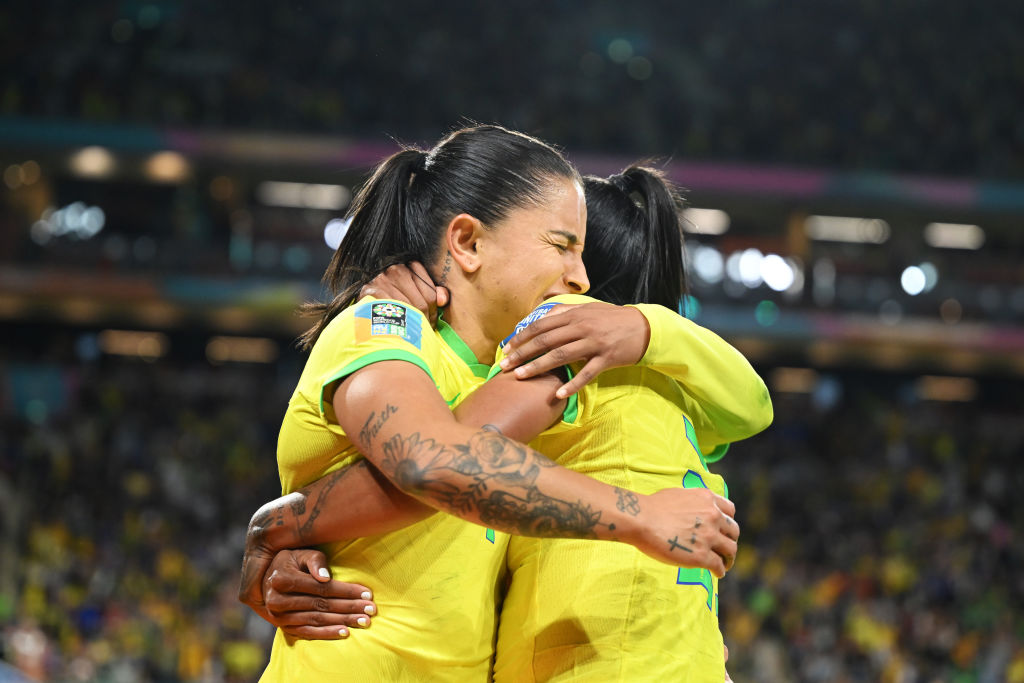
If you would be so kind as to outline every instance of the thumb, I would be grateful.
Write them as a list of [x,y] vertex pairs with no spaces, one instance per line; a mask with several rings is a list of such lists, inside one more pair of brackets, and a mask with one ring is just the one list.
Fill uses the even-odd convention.
[[326,561],[326,556],[321,551],[307,551],[304,555],[302,563],[307,569],[310,574],[320,582],[329,582],[331,579],[331,574]]
[[445,287],[439,286],[435,286],[436,294],[436,301],[438,307],[444,307],[448,305],[450,298],[449,290]]

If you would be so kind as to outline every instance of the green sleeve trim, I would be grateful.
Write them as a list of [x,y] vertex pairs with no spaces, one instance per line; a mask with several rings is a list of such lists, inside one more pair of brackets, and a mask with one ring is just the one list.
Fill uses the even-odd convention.
[[375,363],[390,360],[397,360],[409,362],[423,369],[434,382],[433,375],[423,358],[411,352],[399,349],[382,349],[362,356],[335,373],[322,383],[320,394],[320,415],[324,415],[324,390],[332,383],[358,370]]
[[730,443],[723,443],[718,446],[708,454],[702,454],[705,461],[711,463],[721,460],[725,455],[729,449]]
[[489,380],[498,374],[503,370],[498,363],[495,363],[490,369],[486,376],[486,380]]
[[[575,424],[578,417],[578,392],[568,397],[565,409],[563,411],[562,421],[569,424]],[[564,368],[567,375],[567,379],[572,380],[574,373],[567,364]]]

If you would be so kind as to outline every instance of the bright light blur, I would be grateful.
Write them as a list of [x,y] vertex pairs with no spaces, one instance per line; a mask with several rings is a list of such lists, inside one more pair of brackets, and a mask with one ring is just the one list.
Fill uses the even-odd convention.
[[163,151],[152,155],[145,163],[145,172],[151,180],[161,183],[174,184],[184,181],[190,174],[189,162],[179,153],[171,151]]
[[743,251],[739,257],[738,266],[740,281],[749,288],[756,288],[763,282],[762,271],[763,254],[757,248],[750,248]]
[[920,294],[925,290],[927,279],[924,271],[918,266],[909,266],[903,272],[901,276],[901,286],[906,293],[912,296],[916,296]]
[[890,225],[882,219],[876,219],[812,215],[807,218],[804,226],[806,235],[812,239],[823,241],[836,241],[840,242],[881,244],[887,241],[891,233]]
[[716,209],[688,208],[683,211],[684,223],[684,230],[694,234],[715,235],[724,234],[730,227],[730,216],[724,211]]
[[927,225],[924,230],[924,240],[930,246],[936,248],[978,250],[985,243],[985,233],[979,225],[944,223],[935,222]]
[[724,273],[724,261],[721,253],[715,248],[703,245],[699,245],[692,251],[692,263],[695,274],[703,281],[710,284],[716,284],[722,281]]
[[169,341],[166,335],[156,332],[129,331],[108,329],[101,332],[98,336],[98,345],[102,352],[111,355],[138,357],[151,362],[165,355],[169,349]]
[[210,339],[206,348],[206,356],[212,363],[235,362],[262,363],[272,363],[278,356],[278,346],[273,340],[265,338],[217,336]]
[[782,292],[788,290],[793,285],[795,278],[794,270],[788,262],[780,256],[776,254],[768,254],[762,261],[760,267],[760,274],[766,284],[773,290],[778,292]]
[[76,175],[84,178],[97,179],[109,177],[116,170],[116,161],[113,155],[105,148],[97,146],[90,146],[82,149],[72,155],[69,160],[69,169]]
[[269,206],[326,210],[336,211],[345,208],[351,199],[351,191],[346,187],[339,185],[301,183],[294,182],[268,181],[259,184],[256,193],[260,202]]
[[344,238],[352,221],[351,217],[343,219],[336,218],[329,221],[325,227],[324,232],[325,243],[333,250],[337,250]]

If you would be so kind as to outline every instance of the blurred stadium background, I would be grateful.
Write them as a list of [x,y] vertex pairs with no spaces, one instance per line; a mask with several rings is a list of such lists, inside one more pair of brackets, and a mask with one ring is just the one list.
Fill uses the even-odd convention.
[[462,120],[496,121],[562,145],[585,173],[607,174],[640,157],[654,157],[688,193],[689,315],[737,344],[761,370],[773,393],[777,421],[766,433],[735,448],[721,466],[737,502],[744,536],[738,564],[723,584],[721,617],[736,681],[1024,682],[1024,506],[1022,502],[1024,440],[1024,6],[1017,0],[676,3],[464,3],[251,2],[244,5],[158,0],[4,2],[0,19],[0,631],[0,681],[254,681],[268,654],[269,628],[234,601],[243,531],[251,511],[278,492],[273,450],[280,418],[303,361],[292,343],[305,324],[293,314],[299,302],[316,295],[348,201],[367,168],[402,141],[430,143]]

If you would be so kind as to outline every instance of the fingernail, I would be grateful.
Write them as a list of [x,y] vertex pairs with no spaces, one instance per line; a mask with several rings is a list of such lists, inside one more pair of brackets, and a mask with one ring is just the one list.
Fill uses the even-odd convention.
[[364,607],[364,612],[369,615],[371,615],[375,614],[375,606],[373,605],[368,605]]
[[327,568],[321,567],[318,572],[320,577],[325,578],[330,578],[330,573],[328,569]]
[[372,593],[369,591],[365,591],[361,593],[361,598],[365,600],[371,600],[372,598]]
[[341,638],[345,638],[348,637],[349,633],[347,629],[343,628],[342,628],[340,629],[339,629],[338,633]]
[[565,398],[567,394],[566,390],[559,388],[556,392],[556,397],[560,399]]
[[514,369],[514,373],[516,377],[521,378],[525,375],[525,368],[521,367]]
[[360,626],[364,627],[368,626],[370,620],[366,617],[362,617],[362,616],[357,618],[357,622]]
[[499,364],[500,366],[503,370],[507,369],[510,362],[507,358],[501,360]]

